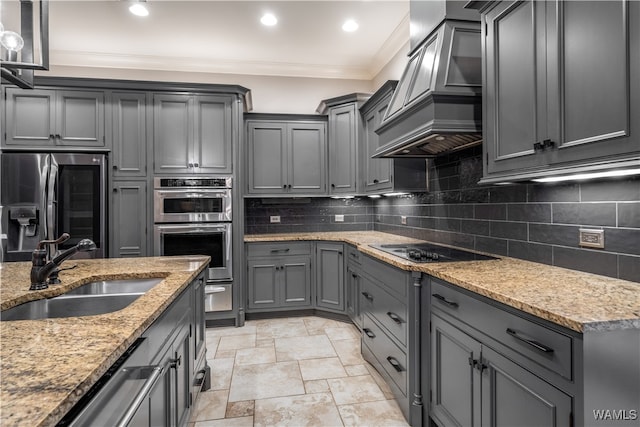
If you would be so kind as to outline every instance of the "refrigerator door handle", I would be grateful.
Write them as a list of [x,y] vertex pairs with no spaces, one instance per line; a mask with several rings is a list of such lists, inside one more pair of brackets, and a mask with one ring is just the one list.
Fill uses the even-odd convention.
[[[56,225],[55,221],[57,200],[55,199],[56,195],[56,188],[58,176],[58,165],[53,156],[50,156],[49,171],[49,177],[47,187],[47,198],[46,202],[47,210],[47,239],[52,240],[56,238],[55,232]],[[51,245],[49,253],[51,257],[55,256],[57,249],[57,245]]]

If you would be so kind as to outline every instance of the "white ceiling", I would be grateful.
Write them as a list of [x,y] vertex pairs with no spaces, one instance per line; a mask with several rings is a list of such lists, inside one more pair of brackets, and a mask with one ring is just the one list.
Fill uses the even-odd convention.
[[[74,1],[50,0],[50,60],[52,65],[177,71],[355,79],[371,80],[409,39],[409,0],[308,1],[216,1],[148,0],[149,16],[142,18],[128,12],[129,3],[117,0],[100,1],[92,0]],[[258,21],[266,11],[275,14],[279,21],[276,27],[265,27]],[[350,17],[361,25],[355,33],[342,32],[341,25]]]

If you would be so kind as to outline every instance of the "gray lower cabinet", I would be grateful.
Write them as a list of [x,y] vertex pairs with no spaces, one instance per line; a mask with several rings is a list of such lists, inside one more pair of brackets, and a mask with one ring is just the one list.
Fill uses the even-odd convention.
[[147,177],[147,97],[145,92],[113,92],[111,96],[112,130],[112,143],[113,147],[111,157],[112,177],[117,178],[136,178]]
[[362,328],[362,317],[360,309],[359,299],[361,284],[361,253],[353,246],[349,245],[345,245],[347,255],[345,283],[345,309],[346,313],[355,325],[360,329]]
[[247,138],[248,194],[272,194],[276,195],[289,194],[326,194],[326,159],[327,155],[326,126],[325,121],[315,121],[247,120],[246,125]]
[[10,87],[4,90],[5,104],[5,136],[3,140],[3,145],[11,148],[30,148],[39,147],[44,148],[59,147],[104,147],[106,143],[105,138],[105,96],[103,91],[42,89],[27,90]]
[[[307,245],[307,254],[297,255],[281,255],[288,252],[286,245],[282,246],[277,245],[278,249],[274,249],[273,255],[261,256],[255,258],[249,257],[247,261],[248,271],[248,310],[275,309],[305,307],[311,306],[311,259],[309,245]],[[251,246],[247,251],[251,254]]]
[[233,96],[223,95],[171,94],[157,93],[153,95],[153,115],[154,171],[158,173],[231,173],[232,141],[233,118],[232,113]]
[[631,118],[640,116],[640,85],[635,77],[640,71],[640,39],[635,31],[640,21],[640,3],[633,1],[613,1],[486,2],[483,11],[484,27],[484,118],[485,182],[503,181],[508,178],[525,179],[575,170],[581,172],[625,164],[640,157],[640,125]]
[[114,181],[112,190],[110,224],[110,257],[136,257],[147,256],[147,181]]
[[326,243],[318,242],[316,245],[316,261],[315,266],[316,282],[316,306],[334,311],[344,312],[345,308],[345,280],[344,245],[339,243]]

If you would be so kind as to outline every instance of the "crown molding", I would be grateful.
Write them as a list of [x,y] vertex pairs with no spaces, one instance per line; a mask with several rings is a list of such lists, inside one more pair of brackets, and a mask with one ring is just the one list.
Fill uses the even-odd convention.
[[385,67],[398,52],[410,39],[410,17],[408,12],[383,44],[371,62],[369,69],[371,75],[370,79],[372,79]]

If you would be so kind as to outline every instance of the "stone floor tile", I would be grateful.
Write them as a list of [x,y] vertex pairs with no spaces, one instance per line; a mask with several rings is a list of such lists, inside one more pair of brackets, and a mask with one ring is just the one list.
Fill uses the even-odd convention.
[[198,422],[195,425],[195,427],[253,427],[253,416],[246,416],[248,417],[231,418],[227,418],[218,420],[214,420]]
[[261,399],[273,397],[290,396],[305,393],[303,382],[297,362],[286,362],[267,364],[236,366],[234,372],[231,383],[229,395],[229,401],[232,402]]
[[369,363],[365,362],[365,366],[368,371],[385,396],[386,399],[394,399],[394,396],[389,386],[377,370]]
[[335,400],[338,405],[367,402],[381,400],[385,400],[385,396],[370,375],[362,375],[364,376],[349,377],[327,380],[332,394]]
[[344,327],[347,323],[331,319],[327,319],[318,317],[305,317],[303,319],[309,335],[320,335],[325,333],[324,330],[326,328],[333,328]]
[[342,405],[338,407],[345,426],[350,426],[359,427],[363,426],[372,427],[409,427],[402,413],[394,400],[386,400],[380,401]]
[[236,350],[222,350],[218,349],[218,350],[215,354],[214,359],[235,359]]
[[250,416],[254,416],[254,409],[255,403],[252,399],[248,401],[230,402],[227,405],[225,418],[233,418]]
[[256,338],[256,334],[250,334],[247,335],[222,336],[218,345],[218,351],[225,350],[234,350],[246,348],[251,348],[255,347]]
[[266,347],[272,347],[275,345],[274,338],[264,338],[262,339],[256,339],[256,347],[261,347],[259,348]]
[[361,355],[360,350],[360,339],[355,339],[353,340],[344,340],[332,341],[332,344],[341,361],[345,365],[352,365],[363,364],[364,360]]
[[346,377],[347,374],[339,358],[335,357],[333,358],[325,358],[313,359],[299,360],[299,365],[303,380],[310,380],[334,378]]
[[331,341],[350,339],[353,340],[359,340],[360,336],[358,332],[352,328],[340,327],[332,328],[325,328],[324,331]]
[[209,360],[208,363],[211,369],[211,390],[228,390],[230,386],[233,371],[234,359],[232,358],[219,359]]
[[308,394],[326,392],[330,391],[327,381],[323,379],[319,380],[314,380],[304,381],[305,390],[307,395]]
[[369,372],[367,368],[364,364],[360,365],[349,365],[345,366],[346,373],[350,376],[354,376],[365,375],[369,374]]
[[274,338],[291,337],[307,336],[309,335],[305,327],[304,322],[301,318],[287,318],[285,319],[273,319],[269,322],[260,323],[256,325],[257,331],[257,338],[260,339]]
[[337,408],[332,398],[330,393],[317,393],[298,396],[283,397],[257,400],[255,404],[254,426],[341,426],[343,425]]
[[276,338],[275,341],[276,356],[278,361],[283,361],[334,357],[337,355],[333,348],[329,339],[324,335],[284,338]]
[[242,327],[225,327],[207,328],[206,333],[207,338],[211,336],[212,337],[232,336],[239,335],[247,335],[256,334],[256,327],[246,325]]
[[212,390],[206,391],[200,393],[198,398],[192,415],[191,420],[196,422],[201,421],[217,419],[221,419],[225,417],[226,407],[227,406],[228,390]]
[[269,347],[261,348],[255,348],[237,349],[236,354],[235,361],[236,365],[248,365],[268,363],[275,363],[276,359],[275,350],[273,346]]
[[217,350],[218,345],[220,340],[220,337],[213,335],[211,335],[207,333],[205,337],[205,344],[207,352],[207,356],[211,358],[213,358]]

